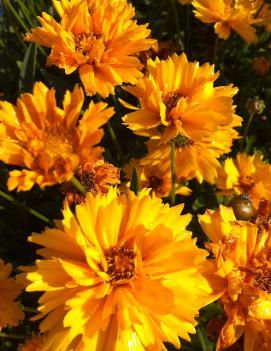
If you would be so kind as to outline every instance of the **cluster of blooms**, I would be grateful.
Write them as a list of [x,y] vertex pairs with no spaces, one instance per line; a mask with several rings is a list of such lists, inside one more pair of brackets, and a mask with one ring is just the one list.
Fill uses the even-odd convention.
[[[233,99],[238,89],[232,85],[214,86],[219,75],[209,63],[189,62],[185,54],[175,54],[165,59],[148,59],[144,71],[138,55],[156,45],[146,25],[138,25],[134,19],[134,8],[124,0],[51,0],[60,17],[60,23],[44,12],[39,19],[42,25],[26,35],[26,39],[51,48],[47,63],[65,69],[66,75],[78,70],[87,95],[99,94],[103,99],[114,92],[115,86],[130,83],[122,88],[140,101],[137,106],[121,101],[129,111],[123,118],[123,123],[136,134],[147,137],[147,154],[140,160],[133,159],[123,170],[130,183],[118,189],[114,185],[120,184],[120,170],[103,159],[103,148],[99,145],[104,134],[103,127],[114,114],[114,109],[103,102],[92,102],[83,112],[84,90],[77,85],[72,92],[66,91],[61,108],[56,104],[55,89],[46,87],[42,82],[36,82],[31,93],[21,94],[15,106],[6,101],[0,101],[0,161],[20,168],[10,171],[7,185],[9,190],[29,191],[35,184],[42,188],[61,183],[60,191],[65,194],[62,220],[56,221],[54,228],[46,228],[41,234],[33,233],[28,240],[42,247],[36,251],[41,258],[16,279],[9,276],[13,268],[0,260],[0,328],[16,325],[25,317],[16,300],[25,284],[27,292],[40,292],[38,313],[33,320],[40,320],[40,335],[35,335],[18,348],[22,351],[105,351],[165,351],[164,341],[180,347],[180,338],[190,341],[189,333],[195,333],[196,319],[202,307],[219,299],[228,318],[217,341],[217,351],[223,350],[232,345],[244,334],[244,351],[271,351],[271,230],[269,204],[271,200],[271,165],[264,162],[261,153],[250,156],[240,152],[235,159],[227,158],[222,166],[218,159],[230,151],[234,140],[239,137],[235,128],[241,125],[242,118],[236,114]],[[191,214],[181,214],[184,204],[169,207],[161,197],[168,197],[177,182],[176,193],[188,196],[192,192],[185,183],[193,178],[216,185],[221,195],[249,195],[256,213],[248,221],[237,219],[232,208],[223,206],[199,216],[199,223],[210,240],[206,250],[198,248],[191,232],[186,229],[191,220]],[[255,25],[263,25],[270,30],[269,9],[263,1],[212,1],[194,0],[195,13],[203,22],[214,23],[219,36],[226,39],[233,28],[248,41],[256,41]],[[128,189],[135,169],[142,189],[137,195]]]

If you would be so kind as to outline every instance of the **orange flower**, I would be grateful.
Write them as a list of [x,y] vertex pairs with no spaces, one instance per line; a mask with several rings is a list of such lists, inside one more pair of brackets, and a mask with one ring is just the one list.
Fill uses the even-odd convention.
[[224,291],[220,300],[227,316],[227,320],[220,333],[216,350],[218,351],[226,349],[236,342],[244,334],[244,351],[270,351],[271,347],[271,241],[271,228],[270,224],[258,227],[256,224],[240,220],[236,220],[232,208],[222,206],[216,210],[207,210],[204,215],[199,216],[199,221],[203,230],[208,236],[211,241],[208,245],[215,258],[217,269],[216,275],[224,280],[220,287],[221,291]]
[[52,49],[46,65],[54,65],[64,69],[67,75],[78,69],[81,80],[88,95],[98,93],[103,97],[107,97],[110,93],[114,93],[114,87],[124,82],[134,84],[141,75],[140,68],[140,62],[136,55],[141,51],[148,50],[156,41],[148,38],[151,34],[146,25],[139,25],[132,19],[135,14],[134,8],[124,0],[119,1],[105,0],[53,0],[53,4],[61,19],[60,23],[56,22],[48,13],[42,13],[42,17],[38,17],[42,27],[34,29],[25,36],[27,41],[35,42]]
[[166,142],[176,137],[180,134],[185,136],[192,140],[201,138],[211,134],[216,131],[219,126],[228,126],[234,119],[235,106],[233,104],[232,98],[239,90],[231,85],[226,86],[214,87],[214,83],[220,73],[214,73],[214,66],[207,64],[200,66],[198,62],[188,62],[185,53],[180,56],[176,54],[166,60],[148,60],[148,68],[149,74],[145,77],[139,80],[136,86],[126,88],[127,91],[139,99],[141,108],[136,108],[126,103],[127,107],[135,110],[135,112],[129,113],[123,118],[126,125],[137,134],[154,138],[161,138],[161,143]]
[[225,160],[224,167],[219,169],[219,176],[216,183],[217,187],[223,191],[218,192],[222,195],[245,194],[249,195],[254,207],[258,208],[260,200],[263,199],[271,201],[271,165],[262,161],[264,155],[256,154],[251,156],[246,154],[238,153],[236,159],[228,158]]
[[180,215],[183,205],[171,207],[157,198],[149,196],[148,191],[142,191],[138,197],[131,192],[120,197],[115,189],[111,189],[106,195],[88,193],[85,202],[76,206],[75,214],[65,205],[62,221],[58,221],[56,229],[46,229],[42,234],[33,234],[29,240],[44,247],[37,251],[42,258],[36,261],[36,265],[26,277],[31,281],[26,291],[41,291],[39,314],[36,318],[43,318],[40,324],[40,331],[48,333],[43,351],[59,350],[102,351],[114,351],[125,350],[142,351],[165,350],[164,342],[173,343],[178,349],[180,345],[179,336],[189,341],[189,333],[194,333],[199,308],[212,300],[210,286],[203,274],[209,265],[206,259],[207,251],[198,248],[186,228],[191,218],[190,214]]
[[79,120],[81,110],[84,100],[83,90],[76,86],[73,92],[66,91],[63,103],[63,109],[57,107],[54,89],[48,89],[42,82],[34,84],[33,94],[26,93],[21,95],[15,106],[7,102],[0,102],[0,159],[6,163],[23,167],[23,170],[14,170],[9,173],[8,188],[12,190],[25,191],[31,189],[35,183],[42,187],[67,181],[72,177],[75,170],[79,165],[83,165],[87,162],[94,162],[101,155],[103,148],[96,146],[100,141],[103,135],[103,130],[98,128],[103,124],[113,115],[113,108],[106,109],[107,105],[101,102],[95,105],[92,101],[80,121]]
[[24,314],[20,308],[18,303],[14,301],[18,296],[21,292],[22,288],[23,288],[21,284],[13,278],[9,277],[12,270],[11,264],[5,264],[0,258],[0,307],[1,305],[0,314],[0,332],[3,327],[12,326],[17,326],[19,321],[24,318]]
[[255,43],[257,40],[256,30],[253,26],[257,21],[254,17],[258,11],[255,5],[255,3],[259,1],[249,0],[235,0],[231,1],[227,0],[217,0],[213,1],[207,0],[193,0],[192,4],[195,8],[194,12],[196,17],[205,23],[214,23],[215,31],[221,39],[228,39],[232,30],[236,31],[242,38],[248,42]]

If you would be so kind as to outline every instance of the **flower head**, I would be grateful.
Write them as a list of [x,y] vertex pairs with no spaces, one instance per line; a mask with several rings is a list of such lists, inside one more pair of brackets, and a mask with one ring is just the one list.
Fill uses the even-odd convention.
[[[169,196],[171,189],[171,177],[170,162],[157,162],[147,158],[142,158],[144,159],[138,160],[132,159],[129,164],[125,166],[124,170],[126,177],[130,180],[126,185],[130,186],[130,182],[133,176],[133,173],[136,167],[140,183],[140,188],[150,188],[152,192],[154,192],[157,197],[164,197]],[[190,195],[191,191],[189,188],[180,184],[176,188],[176,193],[186,196],[186,195]],[[182,178],[180,182],[184,180]],[[178,178],[177,181],[178,184]]]
[[230,125],[233,121],[235,117],[232,98],[238,90],[231,85],[226,86],[214,87],[214,82],[218,77],[219,73],[214,73],[214,66],[207,64],[200,66],[198,62],[188,62],[185,53],[180,56],[176,54],[166,60],[148,60],[148,68],[149,74],[145,77],[139,80],[136,86],[126,88],[126,90],[138,98],[140,102],[141,107],[134,112],[128,114],[124,117],[124,121],[127,126],[137,134],[154,138],[161,138],[161,144],[181,135],[193,141],[198,140],[212,134],[220,127]]
[[[120,184],[120,170],[116,167],[109,163],[99,158],[99,160],[93,163],[88,163],[81,167],[76,171],[75,176],[80,182],[86,191],[94,193],[100,192],[101,193],[107,193],[112,185]],[[62,188],[62,192],[66,195],[66,200],[70,204],[74,203],[77,204],[83,202],[85,199],[84,195],[73,185],[69,183],[65,183]]]
[[95,162],[100,156],[103,149],[97,145],[103,136],[103,130],[99,128],[113,115],[113,109],[102,103],[95,104],[91,102],[83,117],[79,120],[84,98],[82,88],[75,87],[73,92],[66,92],[63,102],[63,108],[59,108],[56,104],[54,89],[48,89],[43,83],[39,82],[34,85],[33,94],[26,93],[21,95],[15,106],[5,101],[0,103],[0,159],[6,163],[22,167],[22,170],[14,170],[9,173],[8,188],[26,191],[30,189],[35,183],[42,187],[70,180],[77,166],[83,165],[87,162]]
[[140,62],[136,55],[141,51],[149,49],[155,41],[149,38],[150,32],[145,25],[139,25],[132,19],[135,14],[134,8],[124,0],[119,1],[105,0],[53,0],[53,4],[61,19],[59,24],[48,13],[42,13],[42,17],[38,17],[42,27],[34,29],[25,36],[27,41],[35,42],[52,49],[47,61],[47,65],[54,65],[64,69],[67,75],[78,69],[80,77],[87,94],[92,95],[97,93],[106,98],[110,93],[114,93],[114,87],[124,82],[134,84],[141,75],[140,68]]
[[254,6],[258,0],[221,0],[212,1],[206,0],[193,0],[192,4],[195,10],[194,11],[196,17],[205,23],[214,23],[215,31],[221,39],[228,39],[232,30],[236,31],[245,41],[255,43],[257,40],[256,30],[253,26],[257,21],[256,16],[258,7]]
[[216,182],[217,187],[221,189],[220,194],[224,195],[243,194],[248,194],[255,208],[258,208],[260,200],[263,199],[271,201],[271,165],[263,161],[263,155],[259,154],[249,155],[238,153],[236,159],[228,158],[225,160],[224,167],[219,168],[219,176]]
[[41,332],[49,332],[43,351],[60,349],[65,350],[76,349],[84,351],[91,350],[164,350],[163,342],[170,342],[179,347],[179,336],[185,339],[189,339],[188,333],[195,333],[196,316],[200,307],[210,300],[209,294],[211,290],[203,274],[207,251],[195,247],[195,239],[191,239],[191,233],[185,229],[190,220],[191,215],[180,215],[182,204],[171,208],[159,199],[150,197],[147,191],[142,191],[137,198],[131,191],[126,195],[118,196],[116,189],[112,189],[105,195],[87,193],[86,202],[76,206],[74,215],[66,205],[63,214],[64,218],[55,229],[46,229],[42,234],[33,234],[29,241],[44,246],[37,253],[43,257],[37,261],[33,272],[26,274],[31,283],[26,291],[44,291],[39,301],[40,318],[44,318],[40,325]]
[[0,331],[3,327],[12,326],[17,326],[19,321],[24,318],[24,314],[20,308],[18,303],[15,300],[21,292],[23,287],[18,281],[11,277],[9,277],[11,273],[12,269],[11,264],[6,264],[0,259],[0,307],[1,305],[0,314]]
[[270,262],[271,254],[271,228],[269,224],[264,227],[256,224],[245,221],[236,220],[232,208],[221,206],[216,210],[207,210],[204,215],[199,216],[199,221],[204,231],[208,236],[211,241],[208,246],[214,256],[217,267],[217,271],[216,275],[225,280],[220,289],[224,291],[220,300],[227,316],[227,320],[220,333],[217,345],[217,351],[226,349],[244,335],[244,351],[268,351],[271,347],[271,339],[270,335],[271,327],[271,266]]

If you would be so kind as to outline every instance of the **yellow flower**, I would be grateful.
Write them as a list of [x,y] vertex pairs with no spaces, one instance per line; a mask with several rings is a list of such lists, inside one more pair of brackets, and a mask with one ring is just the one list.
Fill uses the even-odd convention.
[[217,187],[222,190],[219,194],[223,195],[244,194],[248,194],[251,199],[255,208],[258,208],[261,199],[271,201],[271,165],[263,162],[263,156],[259,153],[251,156],[246,154],[238,153],[236,159],[229,158],[225,160],[224,167],[219,169],[219,176],[217,179]]
[[49,332],[43,351],[52,350],[64,351],[73,349],[84,351],[95,350],[106,351],[129,350],[138,351],[164,350],[163,342],[173,343],[176,347],[180,347],[179,336],[189,341],[189,333],[194,333],[196,322],[194,318],[201,307],[209,301],[211,289],[202,273],[207,262],[205,259],[207,252],[196,247],[195,240],[185,228],[191,219],[191,215],[179,215],[184,205],[179,205],[171,208],[156,197],[151,198],[147,191],[142,191],[137,198],[131,191],[126,195],[118,196],[116,189],[112,189],[105,195],[88,193],[84,204],[77,205],[74,215],[66,205],[63,212],[64,220],[58,222],[56,229],[46,229],[42,234],[33,234],[29,240],[44,247],[36,252],[43,257],[36,261],[36,268],[26,276],[31,282],[26,291],[44,291],[40,299],[39,318],[44,318],[40,325],[41,332]]
[[124,82],[134,84],[141,75],[140,68],[140,62],[136,55],[141,51],[149,49],[155,41],[147,38],[151,35],[146,25],[139,25],[132,19],[135,14],[134,8],[124,0],[119,1],[103,0],[51,0],[61,19],[59,24],[48,13],[42,13],[42,17],[38,17],[42,27],[33,29],[26,36],[27,41],[35,42],[52,49],[47,61],[47,65],[54,65],[64,69],[66,74],[70,74],[78,69],[81,80],[88,95],[98,93],[103,97],[107,97],[110,93],[114,93],[114,87]]
[[18,296],[20,294],[23,287],[20,283],[13,278],[9,277],[12,270],[11,264],[5,264],[0,258],[0,307],[1,305],[0,314],[0,332],[3,327],[12,326],[17,326],[20,320],[24,319],[24,314],[20,308],[18,303],[14,301]]
[[[166,60],[148,60],[148,65],[149,75],[139,80],[136,86],[126,88],[126,90],[138,98],[141,105],[141,109],[133,108],[137,111],[128,114],[124,117],[124,121],[127,126],[137,134],[157,139],[161,137],[161,143],[166,142],[180,135],[188,138],[192,140],[199,140],[214,133],[218,128],[230,125],[235,118],[232,97],[237,93],[237,88],[232,87],[232,85],[216,87],[213,85],[219,74],[214,72],[214,66],[207,64],[200,66],[198,62],[188,63],[185,53],[180,56],[176,54]],[[127,107],[132,107],[126,104]]]
[[8,164],[22,166],[23,170],[14,170],[9,173],[8,188],[26,191],[32,188],[35,183],[42,187],[70,180],[77,166],[94,161],[101,155],[103,148],[96,146],[100,141],[103,135],[103,130],[99,128],[113,115],[113,108],[106,109],[107,104],[101,102],[95,105],[92,101],[83,116],[79,121],[81,109],[84,101],[84,97],[82,88],[75,87],[73,92],[66,92],[63,102],[63,109],[59,108],[56,104],[54,89],[48,89],[43,83],[39,82],[34,85],[33,94],[26,93],[21,95],[15,106],[5,101],[0,101],[0,159]]
[[236,220],[232,208],[221,206],[216,210],[207,210],[204,215],[199,216],[199,221],[203,230],[208,236],[211,241],[209,248],[214,256],[217,267],[216,275],[224,280],[225,287],[224,293],[220,299],[227,316],[227,320],[220,333],[216,350],[218,351],[226,349],[244,335],[244,351],[269,351],[271,347],[271,265],[270,261],[271,247],[271,228],[269,223],[263,227],[249,222]]
[[255,8],[255,1],[247,0],[217,0],[213,1],[207,0],[193,0],[192,4],[195,8],[194,12],[196,17],[205,23],[214,23],[214,27],[215,31],[221,39],[228,39],[232,30],[236,31],[244,40],[251,43],[255,43],[257,40],[256,30],[253,26],[258,20],[254,18],[257,12],[257,8]]
[[[235,115],[232,124],[227,127],[220,127],[210,135],[205,137],[193,140],[181,135],[175,139],[175,161],[176,177],[179,183],[189,179],[196,178],[200,183],[204,180],[212,184],[214,183],[218,175],[218,171],[221,167],[217,159],[225,153],[230,152],[232,141],[238,137],[238,133],[232,128],[240,125],[240,118]],[[148,155],[141,161],[142,165],[152,164],[161,167],[170,169],[170,144],[159,144],[159,141],[155,140],[150,140],[147,142],[148,150]]]
[[[171,189],[171,177],[170,162],[164,162],[155,163],[147,158],[142,158],[144,159],[138,160],[132,159],[129,164],[124,167],[124,171],[128,179],[130,180],[127,184],[128,188],[131,185],[131,178],[136,167],[137,170],[140,183],[140,188],[151,188],[157,197],[164,197],[169,196]],[[178,183],[179,179],[177,179],[176,193],[182,195],[187,196],[191,194],[191,189]],[[180,183],[184,180],[181,178]]]

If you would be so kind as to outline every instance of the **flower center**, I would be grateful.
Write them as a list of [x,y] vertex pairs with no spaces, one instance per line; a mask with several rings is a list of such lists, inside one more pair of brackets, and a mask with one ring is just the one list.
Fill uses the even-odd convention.
[[255,184],[255,179],[251,176],[247,176],[249,175],[245,176],[239,177],[239,185],[243,190],[246,193],[250,191],[253,187]]
[[178,93],[169,93],[164,96],[163,97],[163,103],[165,104],[167,112],[171,112],[172,109],[176,107],[179,100],[179,99],[183,96]]
[[95,41],[101,39],[101,34],[95,33],[93,32],[89,34],[85,33],[82,33],[78,34],[74,37],[75,49],[80,52],[84,55],[88,55],[90,52],[92,48]]
[[259,269],[255,274],[253,284],[256,287],[268,293],[269,294],[271,294],[271,269],[269,268],[262,268],[264,269]]
[[185,136],[181,134],[180,134],[174,139],[175,143],[175,144],[177,148],[182,148],[180,149],[186,148],[194,144],[194,141]]
[[163,182],[164,181],[156,176],[150,176],[149,179],[149,187],[155,190],[156,189],[160,188],[162,186]]
[[111,281],[114,283],[119,283],[124,280],[128,280],[132,278],[135,274],[135,263],[134,261],[136,254],[133,249],[130,249],[124,245],[110,248],[105,254],[105,256],[107,263],[107,274],[111,276]]
[[47,154],[51,159],[59,157],[64,158],[69,158],[72,153],[73,149],[71,141],[66,137],[63,135],[50,132],[49,132],[46,139],[44,143],[44,147],[43,154]]

